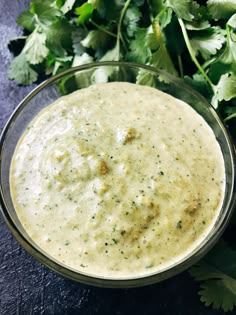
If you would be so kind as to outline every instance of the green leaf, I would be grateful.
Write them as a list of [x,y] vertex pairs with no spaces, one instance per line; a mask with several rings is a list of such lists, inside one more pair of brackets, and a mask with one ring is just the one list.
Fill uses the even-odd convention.
[[216,87],[216,95],[219,101],[225,100],[228,101],[234,98],[236,98],[236,74],[231,72],[228,73],[223,75],[222,75]]
[[166,8],[160,12],[156,17],[155,19],[157,20],[160,25],[161,29],[163,29],[171,22],[172,18],[172,14],[173,12],[171,8]]
[[213,309],[218,309],[222,308],[226,312],[232,310],[235,305],[236,307],[236,251],[232,249],[224,242],[220,241],[206,257],[189,270],[191,274],[197,281],[203,281],[203,284],[201,284],[201,289],[199,293],[201,297],[201,301],[207,306],[212,305]]
[[35,31],[28,37],[24,48],[23,51],[25,55],[28,62],[33,65],[41,63],[47,56],[49,52],[48,48],[46,46],[46,35],[43,33],[39,33],[36,28]]
[[97,10],[100,16],[108,21],[116,21],[118,18],[120,14],[120,12],[124,4],[124,3],[121,2],[116,0],[90,0],[90,2]]
[[151,55],[150,49],[144,45],[146,39],[147,33],[148,30],[145,28],[138,28],[135,34],[135,38],[130,42],[130,50],[127,55],[127,59],[130,61],[140,63],[146,63],[148,59]]
[[166,3],[167,6],[173,9],[176,14],[178,17],[188,21],[192,21],[194,17],[195,16],[191,14],[192,2],[193,4],[192,0],[177,0],[179,1],[173,0],[167,0]]
[[148,0],[149,8],[150,6],[150,11],[153,17],[154,17],[161,12],[161,11],[164,7],[163,0]]
[[62,12],[58,9],[54,7],[51,6],[51,2],[50,1],[46,1],[37,0],[30,2],[30,12],[33,14],[37,15],[37,17],[42,24],[46,25],[50,25],[57,21],[58,17],[62,16]]
[[138,24],[138,23],[142,15],[138,7],[134,6],[130,6],[127,10],[125,15],[124,18],[123,23],[125,27],[125,29],[129,37],[133,37],[134,34],[137,28]]
[[185,25],[186,29],[196,31],[204,30],[210,28],[210,25],[208,21],[207,20],[199,21],[194,20],[191,22],[186,22]]
[[60,9],[63,13],[64,14],[68,13],[71,9],[72,10],[73,7],[76,1],[77,0],[66,0],[62,6],[61,5]]
[[164,31],[166,41],[166,45],[174,61],[174,57],[179,56],[185,52],[186,50],[186,45],[182,35],[182,33],[178,20],[176,16],[173,16],[170,24],[167,25]]
[[84,64],[93,62],[93,57],[92,57],[88,54],[86,53],[84,53],[80,56],[76,56],[74,57],[72,65],[73,67],[82,65]]
[[165,70],[171,74],[176,75],[177,73],[169,54],[166,47],[160,27],[159,22],[155,21],[152,28],[153,32],[149,33],[146,38],[146,45],[152,50],[152,54],[149,61],[150,64],[159,69]]
[[192,78],[189,76],[185,76],[184,78],[185,82],[191,86],[193,88],[201,94],[205,96],[208,99],[210,99],[212,95],[212,91],[209,86],[208,84],[204,78],[202,74],[195,73]]
[[228,25],[233,28],[236,29],[236,12],[235,14],[231,16],[232,17],[228,20],[227,25]]
[[67,57],[60,58],[56,58],[53,70],[52,71],[52,75],[54,75],[65,70],[70,68],[72,64],[72,60],[74,58],[71,56],[65,56]]
[[219,310],[221,307],[225,312],[232,311],[234,307],[235,305],[236,307],[236,281],[232,279],[223,279],[221,280],[210,280],[201,286],[201,291],[200,289],[199,294],[201,297],[201,301],[207,306],[208,306],[212,305],[213,309]]
[[140,85],[143,85],[152,87],[156,87],[156,76],[152,74],[148,71],[141,69],[143,70],[140,70],[136,78],[136,83]]
[[[109,78],[110,77],[114,74],[113,73],[117,72],[120,69],[113,67],[105,66],[95,70],[95,71],[92,78],[93,82],[99,83],[103,83],[108,82]],[[119,61],[120,57],[119,47],[118,42],[113,49],[107,51],[105,55],[99,60],[101,61]]]
[[220,80],[221,75],[231,72],[236,72],[236,42],[231,39],[232,32],[228,28],[227,33],[228,31],[227,38],[227,44],[225,48],[222,53],[218,56],[210,66],[208,72],[209,76],[215,84]]
[[88,33],[87,35],[81,42],[82,46],[87,48],[91,48],[95,50],[102,50],[104,51],[107,47],[111,39],[111,37],[106,33],[99,29],[95,30],[93,30]]
[[212,18],[217,20],[220,19],[226,19],[236,12],[236,1],[234,0],[208,0],[207,2],[207,6]]
[[29,11],[23,11],[18,17],[16,21],[18,25],[31,32],[34,30],[35,26],[35,22],[34,15]]
[[221,49],[226,40],[220,29],[215,27],[213,27],[201,32],[202,33],[198,32],[198,35],[192,37],[190,41],[192,47],[196,56],[200,52],[202,56],[204,59],[208,59],[211,55],[216,55],[217,51]]
[[61,8],[65,2],[65,0],[56,0],[56,6],[59,8]]
[[32,84],[33,82],[37,81],[38,77],[38,75],[30,66],[28,62],[24,53],[22,53],[15,58],[14,58],[10,64],[9,69],[8,75],[9,79],[14,80],[19,84],[24,85]]
[[92,15],[94,10],[94,6],[90,3],[84,3],[84,4],[79,7],[78,6],[75,10],[75,13],[79,16],[77,20],[79,25],[84,24],[89,21]]
[[101,61],[119,61],[120,57],[119,47],[118,42],[113,49],[107,51],[105,55],[99,60]]
[[85,52],[85,49],[81,43],[82,39],[84,39],[86,35],[86,33],[85,29],[81,28],[78,28],[72,32],[72,45],[74,53],[74,54],[79,56]]
[[46,44],[50,51],[54,53],[57,57],[62,57],[66,56],[67,52],[67,50],[72,50],[72,33],[74,29],[74,27],[65,19],[55,21],[51,26],[46,29]]

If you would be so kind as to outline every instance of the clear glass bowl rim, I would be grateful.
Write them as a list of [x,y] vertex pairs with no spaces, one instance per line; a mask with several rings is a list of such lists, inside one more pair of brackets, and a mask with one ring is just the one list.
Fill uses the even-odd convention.
[[[122,288],[137,287],[155,283],[171,277],[185,270],[198,261],[213,247],[224,231],[232,215],[234,207],[236,203],[236,199],[234,195],[235,179],[234,167],[233,168],[232,177],[232,188],[230,192],[230,197],[227,203],[227,206],[218,228],[205,245],[198,250],[194,255],[168,269],[151,275],[136,277],[128,279],[112,279],[83,274],[70,269],[56,261],[51,259],[40,251],[24,237],[11,217],[4,201],[2,185],[0,187],[0,210],[3,218],[8,227],[17,241],[34,257],[52,270],[70,279],[86,284],[111,288]],[[66,75],[81,71],[104,66],[120,66],[146,70],[156,75],[162,74],[172,82],[181,86],[182,89],[186,89],[189,93],[193,94],[207,106],[220,126],[228,143],[231,161],[234,166],[236,161],[235,155],[235,151],[232,139],[218,115],[212,106],[206,100],[203,96],[193,89],[182,80],[152,66],[128,62],[108,61],[102,62],[95,62],[73,67],[51,77],[40,84],[35,88],[20,102],[11,115],[3,128],[0,138],[0,171],[2,162],[1,155],[5,138],[9,129],[15,118],[34,96],[38,94],[43,89]]]

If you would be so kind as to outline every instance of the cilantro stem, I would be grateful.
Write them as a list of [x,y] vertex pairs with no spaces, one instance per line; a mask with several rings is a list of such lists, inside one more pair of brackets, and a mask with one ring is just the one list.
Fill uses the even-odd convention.
[[231,119],[236,117],[236,113],[234,113],[230,115],[224,119],[224,123],[225,122]]
[[209,67],[209,65],[216,61],[217,58],[215,57],[211,59],[206,61],[202,66],[203,69],[207,69],[205,68]]
[[179,68],[181,78],[185,77],[184,76],[183,68],[182,59],[180,55],[177,56]]
[[[121,32],[121,29],[124,16],[127,10],[129,5],[130,5],[131,0],[127,0],[124,5],[123,10],[122,8],[118,24],[117,33],[117,41],[118,53],[120,50],[120,39],[124,45],[124,40]],[[123,46],[127,47],[126,46],[126,45]]]
[[205,79],[208,83],[214,92],[214,86],[213,84],[202,67],[199,63],[197,59],[196,58],[195,54],[192,47],[186,30],[183,20],[180,18],[178,18],[179,23],[182,31],[185,42],[186,45],[191,58],[194,63]]
[[117,38],[117,35],[116,34],[109,31],[103,27],[99,25],[95,22],[92,20],[90,20],[90,23],[96,27],[96,28],[109,35],[115,38]]

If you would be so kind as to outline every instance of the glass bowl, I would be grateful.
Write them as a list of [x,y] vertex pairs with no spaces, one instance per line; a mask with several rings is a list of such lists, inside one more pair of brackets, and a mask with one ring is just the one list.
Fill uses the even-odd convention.
[[[235,175],[234,171],[235,159],[234,149],[229,135],[223,124],[215,111],[202,96],[188,86],[181,80],[148,66],[131,63],[117,62],[101,62],[99,63],[93,63],[72,68],[53,77],[45,81],[32,91],[19,105],[15,110],[8,121],[2,133],[0,141],[0,200],[2,215],[12,233],[21,245],[33,256],[45,265],[62,275],[69,278],[84,283],[104,287],[120,288],[141,286],[154,283],[170,277],[186,269],[196,262],[212,248],[224,230],[231,216],[234,204],[234,189]],[[120,81],[152,86],[173,96],[187,103],[195,109],[205,120],[212,129],[218,141],[222,151],[225,165],[226,179],[226,187],[222,207],[218,217],[213,227],[204,240],[187,256],[167,268],[155,273],[138,277],[115,279],[102,277],[96,277],[90,274],[82,273],[70,268],[56,260],[37,246],[24,229],[19,220],[15,211],[10,193],[9,180],[9,173],[11,161],[16,145],[19,139],[29,123],[39,111],[59,98],[60,96],[91,85],[98,82],[108,82]]]

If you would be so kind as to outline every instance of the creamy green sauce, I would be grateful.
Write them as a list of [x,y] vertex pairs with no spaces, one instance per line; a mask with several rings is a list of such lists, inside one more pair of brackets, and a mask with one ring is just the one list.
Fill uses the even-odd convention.
[[212,228],[220,211],[225,187],[225,175],[223,157],[213,132],[201,116],[185,103],[155,89],[128,83],[105,83],[92,86],[61,98],[40,112],[24,132],[17,146],[12,160],[10,176],[12,198],[19,219],[30,237],[45,251],[54,258],[71,268],[100,277],[127,278],[135,276],[143,276],[166,268],[188,255],[208,234]]

